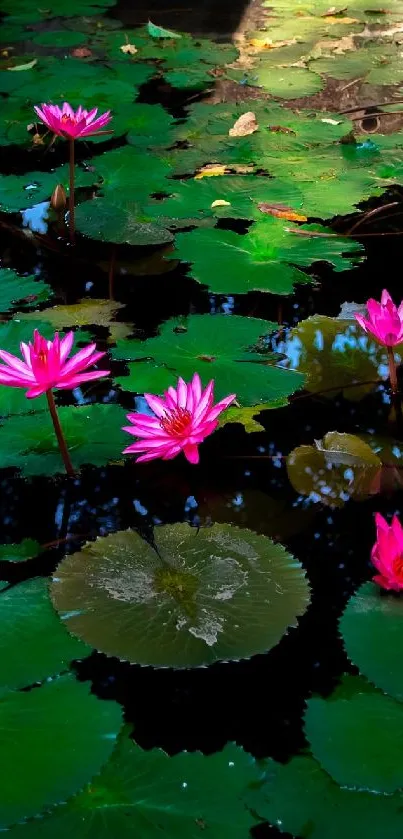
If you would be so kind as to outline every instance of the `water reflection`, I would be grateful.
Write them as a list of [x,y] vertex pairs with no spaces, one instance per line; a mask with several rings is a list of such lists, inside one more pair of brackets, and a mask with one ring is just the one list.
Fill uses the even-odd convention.
[[50,201],[46,201],[37,204],[30,208],[21,211],[23,227],[29,229],[35,233],[46,234],[48,227],[48,216],[50,205]]

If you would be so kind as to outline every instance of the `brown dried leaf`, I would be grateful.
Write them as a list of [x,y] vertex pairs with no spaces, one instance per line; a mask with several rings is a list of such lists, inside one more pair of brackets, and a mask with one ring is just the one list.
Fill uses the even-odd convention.
[[74,57],[81,58],[79,59],[84,58],[90,57],[94,54],[92,52],[89,48],[85,47],[79,47],[72,50],[71,55]]
[[194,179],[201,179],[205,177],[220,176],[225,175],[227,167],[225,165],[217,164],[207,164],[201,168],[199,172],[194,176]]
[[306,222],[307,218],[306,216],[297,212],[291,208],[278,204],[271,204],[264,202],[260,202],[257,206],[260,211],[265,214],[295,222]]
[[250,111],[245,113],[241,115],[234,125],[229,131],[229,136],[234,137],[243,137],[252,134],[257,131],[259,127],[254,113]]

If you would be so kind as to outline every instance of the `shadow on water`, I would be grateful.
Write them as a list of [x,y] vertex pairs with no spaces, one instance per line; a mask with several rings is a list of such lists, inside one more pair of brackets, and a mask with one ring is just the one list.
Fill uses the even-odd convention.
[[237,29],[245,11],[249,5],[248,0],[222,0],[217,4],[216,0],[207,0],[194,4],[188,0],[152,0],[148,3],[143,0],[120,0],[113,10],[113,16],[118,17],[124,24],[129,26],[143,25],[150,19],[157,24],[166,28],[188,32],[194,36],[226,41],[230,40],[233,32]]

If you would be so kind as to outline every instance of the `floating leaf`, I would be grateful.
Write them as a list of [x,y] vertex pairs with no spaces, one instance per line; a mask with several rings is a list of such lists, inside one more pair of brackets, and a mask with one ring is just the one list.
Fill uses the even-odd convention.
[[73,326],[95,325],[100,326],[108,326],[115,317],[119,309],[123,308],[123,304],[115,301],[100,299],[87,298],[68,305],[59,305],[46,309],[46,311],[37,311],[26,314],[20,314],[21,320],[27,322],[33,322],[32,329],[36,326],[35,322],[44,319],[56,329]]
[[276,407],[281,407],[287,404],[287,401],[279,399],[279,404],[274,403],[270,403],[244,408],[230,407],[220,416],[219,423],[219,427],[222,427],[228,424],[239,423],[243,425],[247,433],[265,430],[264,425],[263,427],[256,417],[262,410],[269,409]]
[[285,219],[289,221],[300,222],[307,222],[307,217],[297,212],[290,207],[279,204],[270,204],[266,202],[262,202],[257,205],[259,210],[264,214],[273,216],[273,217]]
[[[212,292],[225,294],[242,293],[257,290],[280,294],[290,294],[297,283],[312,282],[312,278],[299,270],[319,260],[331,261],[337,271],[351,266],[361,251],[360,245],[351,249],[352,261],[342,255],[346,248],[345,242],[336,239],[301,237],[288,230],[284,220],[268,217],[262,221],[254,224],[245,236],[215,228],[211,229],[202,228],[178,235],[174,256],[192,263],[192,276],[209,287]],[[317,225],[307,225],[305,229],[318,229]],[[208,256],[214,251],[214,262]]]
[[212,839],[244,839],[256,821],[244,805],[243,801],[247,787],[258,780],[261,773],[252,757],[234,744],[229,744],[221,751],[207,756],[197,752],[184,752],[170,757],[159,749],[143,750],[129,739],[126,732],[125,738],[121,736],[112,757],[99,776],[76,797],[63,806],[57,808],[45,818],[14,827],[10,833],[10,839],[54,839],[55,835],[63,839],[97,839],[101,836],[115,836],[124,839],[138,835],[145,839],[167,839],[174,836],[178,839],[196,839],[205,828]]
[[282,546],[252,532],[227,525],[219,525],[196,532],[186,524],[161,526],[155,535],[158,552],[133,531],[121,531],[87,544],[82,551],[67,558],[58,566],[52,586],[52,599],[68,629],[103,652],[133,662],[161,667],[198,667],[222,660],[235,660],[266,651],[277,644],[289,626],[294,626],[309,604],[309,588],[302,567]]
[[[170,165],[158,157],[139,151],[131,146],[125,146],[103,154],[97,159],[96,166],[97,173],[102,179],[102,193],[111,199],[116,205],[120,196],[124,204],[129,204],[132,197],[133,202],[142,200],[155,192],[168,192],[171,182],[166,180],[171,171]],[[162,125],[166,125],[165,117],[161,118],[161,111],[155,114],[154,130],[158,130],[156,126],[162,118]],[[129,113],[133,120],[133,130],[136,131],[136,109]],[[137,115],[145,114],[143,107]],[[130,128],[129,121],[126,128]]]
[[90,693],[88,685],[77,681],[69,674],[56,679],[28,692],[9,691],[0,697],[0,724],[2,732],[0,751],[0,780],[3,793],[0,805],[0,826],[6,827],[25,818],[38,814],[78,792],[100,769],[110,756],[121,722],[121,711],[117,703],[101,701]]
[[32,69],[37,63],[38,59],[34,59],[26,63],[13,66],[8,68],[8,71],[27,71]]
[[297,492],[329,507],[341,507],[351,498],[358,500],[372,494],[374,484],[381,469],[381,460],[372,450],[369,445],[354,435],[335,432],[328,432],[321,441],[316,441],[314,446],[303,445],[295,448],[287,457],[287,471],[291,484]]
[[130,208],[130,202],[126,208],[110,199],[97,198],[93,200],[84,202],[76,208],[76,229],[84,235],[94,239],[119,244],[128,244],[136,246],[163,245],[173,241],[173,235],[167,228],[158,223],[140,221],[136,206],[133,212]]
[[163,28],[154,24],[149,20],[147,24],[147,30],[149,35],[154,38],[161,39],[180,39],[182,36],[178,33]]
[[[74,467],[78,468],[85,464],[101,466],[112,460],[120,461],[124,442],[121,429],[125,416],[123,411],[118,405],[94,404],[77,407],[63,407],[59,409],[60,419]],[[0,429],[1,448],[0,455],[0,468],[14,467],[27,476],[42,474],[49,475],[64,471],[59,449],[51,420],[48,414],[39,414],[16,416],[6,420]]]
[[215,381],[215,394],[218,400],[233,392],[237,393],[238,402],[244,406],[262,404],[284,398],[302,386],[303,380],[299,375],[268,363],[265,356],[251,351],[261,336],[277,329],[277,325],[264,320],[218,314],[216,315],[192,315],[187,320],[186,331],[176,331],[177,322],[173,320],[166,322],[162,327],[160,335],[142,342],[132,341],[119,342],[112,354],[117,358],[128,360],[153,358],[156,363],[172,369],[176,376],[180,375],[188,381],[197,371],[205,384],[213,377]]
[[69,48],[77,46],[86,42],[86,35],[80,32],[66,29],[64,30],[52,30],[54,29],[37,33],[33,38],[34,43],[43,47],[62,48]]
[[0,616],[2,627],[0,647],[2,661],[1,680],[1,688],[22,688],[56,675],[67,668],[72,660],[84,658],[91,652],[90,648],[70,636],[58,618],[49,599],[48,586],[47,581],[41,578],[35,578],[20,583],[4,592],[0,600]]
[[[59,184],[68,187],[68,166],[65,165],[51,172],[29,172],[25,175],[0,175],[0,211],[5,212],[16,212],[26,209],[43,201],[49,199],[56,185]],[[76,167],[76,187],[88,186],[94,183],[94,176],[92,172],[86,171]],[[25,122],[25,133],[28,137],[26,131],[26,119]]]
[[322,90],[323,86],[323,82],[320,76],[315,72],[311,72],[306,69],[293,67],[281,68],[276,68],[271,65],[265,66],[264,58],[252,71],[249,83],[262,87],[269,93],[280,98],[291,99],[315,94]]
[[396,839],[401,829],[403,794],[386,796],[363,791],[356,791],[338,786],[312,757],[295,757],[288,764],[277,763],[271,759],[267,763],[266,781],[261,785],[256,785],[253,790],[247,793],[247,801],[252,811],[262,819],[267,820],[281,831],[295,836],[313,839],[355,839],[359,830],[368,839]]
[[0,271],[0,312],[5,312],[10,309],[18,303],[26,307],[30,307],[46,300],[53,294],[51,287],[43,281],[37,279],[33,276],[21,276],[11,269],[3,268]]
[[325,699],[316,696],[308,700],[305,716],[305,732],[314,756],[334,780],[341,785],[372,792],[393,793],[403,786],[403,770],[401,758],[403,743],[403,705],[372,687],[362,678],[348,676],[329,698]]
[[5,561],[15,563],[27,560],[37,556],[41,551],[41,545],[35,540],[27,538],[16,544],[8,544],[0,545],[0,561]]
[[403,700],[403,673],[401,665],[403,652],[402,622],[403,610],[403,599],[392,595],[384,595],[376,584],[369,582],[363,584],[350,599],[340,620],[340,628],[347,654],[363,675],[372,681],[376,686],[397,699]]

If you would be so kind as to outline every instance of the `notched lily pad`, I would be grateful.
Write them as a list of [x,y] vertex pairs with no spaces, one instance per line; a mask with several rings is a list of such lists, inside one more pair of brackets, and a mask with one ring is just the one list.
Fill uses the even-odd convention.
[[222,660],[236,660],[264,652],[276,645],[289,626],[295,626],[299,615],[303,614],[309,603],[309,587],[302,567],[282,546],[252,532],[227,525],[219,525],[196,532],[186,524],[162,526],[154,533],[158,551],[133,531],[121,531],[87,544],[82,551],[65,559],[57,568],[52,586],[52,600],[69,630],[101,651],[124,660],[159,667],[198,667]]

